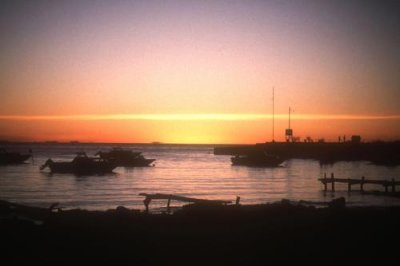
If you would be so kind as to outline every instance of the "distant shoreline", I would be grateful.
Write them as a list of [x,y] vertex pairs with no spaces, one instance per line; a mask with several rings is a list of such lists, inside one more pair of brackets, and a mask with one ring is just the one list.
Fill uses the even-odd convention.
[[55,141],[33,142],[28,142],[20,141],[22,142],[10,141],[0,141],[0,146],[3,145],[59,145],[112,145],[116,146],[129,145],[154,146],[210,146],[248,146],[253,144],[200,144],[178,143],[163,143],[165,142],[156,143],[150,142],[152,143],[136,143],[102,142],[61,142]]

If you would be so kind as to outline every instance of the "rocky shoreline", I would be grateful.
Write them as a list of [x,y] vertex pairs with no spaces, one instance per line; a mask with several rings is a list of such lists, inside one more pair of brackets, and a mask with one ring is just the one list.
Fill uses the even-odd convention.
[[158,264],[214,265],[245,264],[305,263],[333,264],[353,261],[358,263],[385,262],[396,262],[397,241],[400,235],[398,228],[400,224],[400,207],[346,207],[343,199],[336,199],[328,207],[318,208],[284,200],[275,203],[256,205],[232,205],[194,204],[185,206],[173,214],[150,214],[137,210],[132,210],[122,207],[106,211],[62,210],[31,207],[0,201],[0,222],[3,259],[19,265],[42,263],[73,264],[89,263],[153,265]]

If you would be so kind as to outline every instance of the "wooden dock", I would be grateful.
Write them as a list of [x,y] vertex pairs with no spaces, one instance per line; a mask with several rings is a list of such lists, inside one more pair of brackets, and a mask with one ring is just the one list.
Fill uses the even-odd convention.
[[[170,210],[170,204],[171,200],[175,200],[179,201],[192,203],[215,204],[219,204],[226,205],[232,203],[232,201],[216,200],[199,199],[195,198],[181,196],[169,194],[163,194],[159,193],[153,194],[141,193],[139,195],[141,196],[145,196],[144,203],[147,212],[149,211],[149,207],[150,203],[153,199],[163,199],[168,200],[167,205],[167,211],[169,214]],[[240,198],[241,197],[237,197],[236,202],[237,206],[239,204]]]
[[335,183],[346,183],[348,186],[348,192],[352,192],[352,185],[360,185],[360,191],[364,193],[364,185],[369,184],[382,185],[385,189],[385,193],[389,193],[389,187],[391,187],[391,192],[394,193],[396,192],[396,186],[400,185],[400,181],[395,181],[394,177],[390,180],[367,180],[364,176],[360,179],[344,178],[335,178],[333,173],[331,173],[331,177],[327,177],[325,172],[324,177],[325,178],[321,178],[317,179],[323,184],[324,184],[324,191],[328,191],[328,185],[330,182],[331,186],[331,191],[335,191]]

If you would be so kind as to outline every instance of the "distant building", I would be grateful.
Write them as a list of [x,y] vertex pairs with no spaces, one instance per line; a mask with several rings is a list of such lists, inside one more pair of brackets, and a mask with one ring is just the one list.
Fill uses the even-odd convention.
[[286,141],[288,142],[292,142],[293,140],[293,130],[289,128],[285,130]]
[[351,138],[351,142],[354,143],[361,143],[361,136],[359,135],[353,135]]

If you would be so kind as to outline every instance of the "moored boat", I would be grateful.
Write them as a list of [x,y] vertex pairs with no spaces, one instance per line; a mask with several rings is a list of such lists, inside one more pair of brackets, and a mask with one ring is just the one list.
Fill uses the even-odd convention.
[[110,173],[113,169],[117,167],[113,161],[100,158],[89,157],[84,153],[80,153],[70,162],[56,162],[49,158],[45,163],[45,164],[40,167],[40,171],[49,166],[51,173],[71,173],[80,175],[101,174]]
[[237,155],[231,158],[231,161],[233,165],[238,165],[256,167],[277,167],[281,165],[284,161],[284,159],[274,155],[267,154],[262,151],[258,151],[260,152],[253,152],[243,155]]
[[15,152],[8,152],[4,149],[0,149],[0,165],[15,164],[21,164],[23,163],[33,155],[30,154],[23,154]]
[[134,152],[130,150],[118,148],[114,148],[110,151],[101,151],[96,154],[100,156],[100,158],[107,160],[112,160],[117,166],[130,167],[150,166],[155,160],[156,159],[148,159],[144,157],[141,153],[142,152]]

